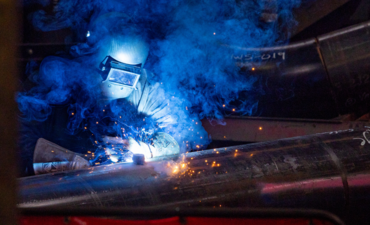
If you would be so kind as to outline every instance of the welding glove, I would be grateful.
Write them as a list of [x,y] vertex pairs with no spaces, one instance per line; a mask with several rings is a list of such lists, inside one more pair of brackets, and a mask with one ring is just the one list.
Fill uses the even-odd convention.
[[56,172],[62,171],[75,170],[90,167],[90,163],[80,155],[62,147],[55,144],[40,137],[37,142],[34,153],[33,162],[33,166],[35,174],[40,174]]
[[140,141],[136,141],[136,140],[130,137],[128,139],[129,144],[128,149],[129,150],[134,154],[144,154],[144,155],[146,159],[166,156],[179,154],[180,150],[179,146],[177,142],[173,137],[166,133],[160,132],[157,133],[152,136],[152,143],[148,144]]

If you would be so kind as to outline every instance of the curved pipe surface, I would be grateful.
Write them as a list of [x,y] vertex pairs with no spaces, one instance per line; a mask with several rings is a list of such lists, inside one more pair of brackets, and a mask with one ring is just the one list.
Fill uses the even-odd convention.
[[102,207],[161,207],[166,208],[185,207],[293,207],[323,209],[341,216],[346,220],[355,214],[357,219],[370,219],[368,214],[370,199],[368,192],[370,185],[370,129],[353,130],[353,129],[262,143],[188,153],[176,160],[170,159],[154,162],[148,162],[143,166],[128,164],[116,164],[108,166],[100,166],[89,169],[28,177],[19,179],[20,195],[19,206],[23,208],[54,206]]
[[[366,22],[304,41],[282,46],[259,48],[244,48],[232,46],[228,46],[240,53],[232,56],[241,68],[241,73],[250,76],[257,76],[259,80],[259,86],[263,93],[256,97],[259,101],[259,108],[255,114],[266,117],[332,118],[341,114],[354,113],[361,115],[368,112],[370,108],[370,67],[369,63],[370,57],[370,22]],[[250,97],[251,93],[245,93],[246,97]],[[242,93],[240,101],[244,99]]]

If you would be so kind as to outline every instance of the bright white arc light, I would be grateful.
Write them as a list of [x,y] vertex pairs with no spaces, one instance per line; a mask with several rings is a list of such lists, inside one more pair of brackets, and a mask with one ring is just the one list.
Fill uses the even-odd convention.
[[89,37],[90,35],[90,31],[87,31],[86,37]]
[[114,58],[119,61],[122,62],[129,64],[133,64],[133,60],[134,61],[132,56],[130,55],[132,54],[122,53],[123,52],[115,54],[115,57]]

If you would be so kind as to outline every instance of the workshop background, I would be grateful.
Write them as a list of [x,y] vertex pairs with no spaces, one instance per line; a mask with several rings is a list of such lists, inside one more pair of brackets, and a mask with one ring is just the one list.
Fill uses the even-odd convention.
[[[328,0],[324,1],[306,1],[298,8],[294,10],[294,16],[297,22],[296,28],[291,32],[288,46],[274,46],[258,49],[246,49],[245,54],[233,56],[236,62],[246,74],[261,78],[261,88],[264,92],[252,114],[247,116],[238,113],[237,107],[243,103],[243,92],[233,106],[224,110],[224,125],[208,119],[202,120],[202,124],[212,138],[212,143],[207,147],[210,149],[226,147],[232,149],[233,155],[238,145],[267,142],[259,147],[265,150],[274,147],[268,142],[287,138],[353,129],[362,129],[370,127],[370,67],[368,61],[370,57],[370,0]],[[29,19],[29,13],[42,9],[51,14],[59,1],[55,0],[49,6],[33,5],[24,6],[20,1],[15,3],[10,1],[1,2],[0,13],[1,30],[6,30],[6,35],[0,35],[1,44],[1,70],[5,75],[1,76],[2,94],[1,103],[8,114],[1,114],[2,132],[0,136],[6,148],[15,149],[16,116],[17,112],[15,102],[8,96],[14,96],[16,85],[19,91],[27,85],[26,68],[29,63],[39,63],[46,57],[62,51],[68,52],[70,47],[78,43],[71,29],[45,32],[35,30]],[[16,181],[14,155],[9,154],[0,159],[3,181],[0,187],[4,190],[0,203],[2,224],[13,224],[17,222],[15,206],[16,199],[15,186]],[[269,2],[259,20],[269,23],[279,22],[273,7],[269,8],[274,0],[264,0]],[[348,224],[360,224],[369,219],[362,215],[357,217],[354,209],[350,209],[351,213],[344,218],[336,214]],[[56,216],[74,215],[75,212],[67,211],[58,214],[58,211],[47,211],[43,214],[38,211],[26,210],[23,215],[43,215],[47,212]],[[259,218],[276,216],[276,212],[257,212],[251,212],[249,216]],[[129,215],[133,211],[102,211],[106,216]],[[235,218],[242,217],[243,213],[236,210],[223,212],[228,215],[235,215]],[[295,215],[302,216],[301,212],[292,215],[282,210],[281,214],[293,219]],[[370,196],[366,188],[360,191],[365,196]],[[31,224],[40,220],[28,222],[26,217],[22,224]],[[194,216],[194,212],[185,212],[183,216]],[[315,218],[316,214],[309,212],[307,217]],[[204,217],[211,216],[212,212],[204,212]],[[259,58],[259,63],[253,63],[253,57]],[[165,215],[179,216],[171,211]],[[215,221],[209,220],[203,223],[215,224]],[[294,142],[298,147],[303,139]],[[65,222],[73,224],[73,217]],[[81,210],[82,214],[88,215],[91,211],[85,212]],[[159,212],[148,212],[149,216]],[[284,142],[287,147],[293,143]],[[319,151],[311,154],[319,156]],[[17,31],[19,39],[14,38]],[[365,160],[356,162],[366,164]],[[16,72],[20,76],[15,80]],[[194,152],[194,157],[201,153]],[[289,224],[286,219],[282,224]],[[290,223],[299,224],[296,220]],[[16,51],[17,57],[12,57]]]

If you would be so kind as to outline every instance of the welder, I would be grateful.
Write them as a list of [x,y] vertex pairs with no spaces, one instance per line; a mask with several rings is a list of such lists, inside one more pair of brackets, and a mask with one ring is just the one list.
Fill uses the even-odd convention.
[[[46,57],[40,67],[40,73],[47,74],[54,72],[56,67],[60,74],[76,73],[75,68],[84,67],[84,75],[89,74],[98,75],[100,96],[94,103],[94,108],[81,109],[79,102],[84,96],[72,96],[64,102],[60,101],[55,104],[51,104],[51,112],[46,120],[37,122],[23,122],[20,144],[22,149],[22,175],[27,175],[83,168],[107,162],[131,161],[133,154],[140,154],[147,158],[179,154],[180,148],[175,138],[171,136],[166,128],[170,127],[178,122],[177,116],[172,114],[168,107],[169,103],[159,83],[150,84],[147,79],[150,74],[144,67],[149,51],[149,46],[144,33],[134,24],[127,25],[127,19],[120,16],[104,15],[99,17],[87,33],[87,43],[72,47],[71,53],[76,57],[72,60],[67,57]],[[125,134],[125,129],[121,127],[118,133],[116,123],[121,123],[117,116],[144,122],[135,123],[135,127],[129,125],[125,128],[134,130],[134,135]],[[116,23],[106,23],[102,22],[114,18]],[[98,121],[92,123],[93,118]],[[73,132],[66,132],[69,128]],[[117,110],[123,115],[118,115]],[[135,111],[134,116],[129,116]],[[83,91],[78,94],[83,95]]]

